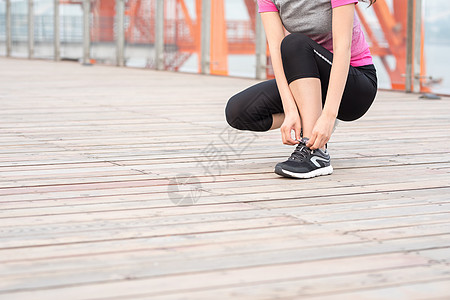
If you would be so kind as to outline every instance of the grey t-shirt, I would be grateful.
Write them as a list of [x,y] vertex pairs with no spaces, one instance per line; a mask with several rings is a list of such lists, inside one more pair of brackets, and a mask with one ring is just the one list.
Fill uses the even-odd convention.
[[[274,5],[278,11],[281,20],[286,30],[292,33],[303,33],[327,49],[332,51],[333,47],[332,34],[332,2],[338,3],[342,5],[349,3],[356,3],[356,0],[264,0],[258,0],[260,7],[260,12],[269,11],[274,11],[269,7]],[[359,19],[355,11],[353,26],[352,41],[352,51],[351,64],[357,66],[371,64],[372,60],[369,48],[362,31]]]
[[275,4],[279,12],[283,24],[288,31],[292,33],[295,32],[300,32],[310,36],[318,36],[323,35],[327,36],[331,34],[332,26],[332,9],[330,0],[299,0],[295,1],[289,0],[273,0],[272,2]]

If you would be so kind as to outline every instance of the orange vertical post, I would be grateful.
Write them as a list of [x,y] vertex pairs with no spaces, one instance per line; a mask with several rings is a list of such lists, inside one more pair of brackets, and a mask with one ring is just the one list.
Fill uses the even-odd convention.
[[[405,79],[404,74],[406,67],[406,37],[401,35],[401,21],[396,19],[397,17],[401,17],[401,13],[391,12],[385,0],[381,1],[378,1],[373,5],[374,11],[379,21],[381,27],[384,33],[385,38],[389,44],[389,48],[396,59],[396,64],[395,69],[390,70],[391,85],[393,89],[404,90],[405,86]],[[394,9],[406,8],[406,0],[398,0],[395,4]]]
[[116,11],[115,10],[115,1],[102,0],[97,3],[99,15],[98,23],[97,25],[100,30],[99,35],[99,41],[104,42],[111,42],[115,40],[114,33],[114,19]]
[[198,59],[198,71],[200,74],[202,69],[201,64],[201,27],[202,19],[201,21],[202,11],[202,0],[196,0],[196,20],[195,41],[195,47]]
[[226,29],[225,8],[224,0],[213,0],[211,4],[211,47],[210,45],[211,53],[211,58],[210,73],[217,75],[228,75],[228,42]]

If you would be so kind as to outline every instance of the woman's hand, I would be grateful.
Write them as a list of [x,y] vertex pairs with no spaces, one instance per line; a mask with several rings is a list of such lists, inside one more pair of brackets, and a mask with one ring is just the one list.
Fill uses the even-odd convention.
[[283,122],[280,128],[282,137],[283,144],[290,145],[294,145],[299,143],[299,142],[293,139],[292,140],[291,133],[292,129],[294,130],[295,134],[295,138],[300,141],[301,133],[301,122],[300,117],[297,111],[296,112],[285,114],[285,117]]
[[333,63],[331,69],[325,104],[321,115],[316,122],[307,146],[313,150],[324,147],[327,142],[330,139],[344,90],[346,84],[351,57],[351,49],[355,7],[355,3],[339,6],[332,9]]
[[323,111],[321,115],[314,125],[313,129],[312,134],[306,146],[312,150],[323,148],[329,140],[331,136],[336,118],[334,115],[328,114]]

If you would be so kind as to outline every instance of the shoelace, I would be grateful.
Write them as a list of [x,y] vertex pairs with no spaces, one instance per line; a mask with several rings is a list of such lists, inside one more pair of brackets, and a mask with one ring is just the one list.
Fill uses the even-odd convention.
[[305,146],[307,145],[305,144],[302,140],[297,146],[293,153],[291,154],[290,159],[293,160],[297,160],[302,161],[308,157],[309,155],[310,154],[314,152]]

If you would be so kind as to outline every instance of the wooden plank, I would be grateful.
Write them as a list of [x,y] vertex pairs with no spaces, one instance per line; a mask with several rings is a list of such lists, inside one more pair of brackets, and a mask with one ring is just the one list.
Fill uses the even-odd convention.
[[[248,281],[284,279],[289,278],[325,276],[333,274],[342,274],[372,270],[404,267],[423,266],[427,264],[427,261],[420,257],[410,254],[406,255],[402,254],[386,254],[381,255],[325,260],[318,262],[306,262],[283,264],[275,266],[257,266],[250,268],[231,270],[224,272],[218,272],[211,276],[209,281],[218,275],[223,281],[225,277],[229,278],[225,282],[239,278],[241,282],[248,282]],[[148,290],[152,290],[152,282],[154,278],[146,279],[122,280],[115,280],[114,282],[93,284],[89,285],[78,285],[74,287],[64,286],[58,288],[54,287],[46,290],[33,290],[20,292],[17,289],[6,294],[9,299],[22,299],[30,297],[32,293],[34,297],[49,299],[56,299],[57,296],[62,294],[67,295],[67,299],[82,299],[82,295],[91,295],[95,298],[95,294],[100,298],[124,296],[134,294],[144,286]],[[194,273],[190,279],[187,284],[193,284],[192,280],[196,279],[195,275],[200,273]],[[11,283],[20,286],[20,282],[13,281]],[[173,288],[175,287],[166,280],[164,281]],[[204,281],[194,280],[198,282],[204,285]],[[102,291],[101,296],[98,292],[99,288]],[[158,284],[162,284],[161,280],[157,280]],[[150,271],[150,267],[144,271]],[[179,284],[186,286],[184,282]]]
[[[450,233],[450,219],[449,222],[438,223],[434,224],[424,224],[415,226],[411,226],[399,228],[381,229],[368,230],[356,232],[352,233],[363,238],[380,240],[387,239],[402,238],[410,236],[423,235],[438,235],[443,234]],[[450,260],[450,249],[448,249],[448,257]]]
[[[364,201],[370,205],[370,201],[387,200],[397,201],[397,199],[410,198],[420,199],[419,198],[435,197],[444,195],[450,188],[436,187],[438,188],[421,189],[410,189],[410,190],[367,193],[362,198],[361,193],[353,193],[338,195],[330,195],[326,197],[309,197],[306,195],[290,197],[288,191],[280,192],[272,192],[266,193],[264,198],[259,195],[240,194],[219,196],[213,195],[202,195],[203,201],[197,205],[203,205],[209,203],[218,203],[213,200],[220,198],[220,203],[235,202],[241,202],[252,203],[261,208],[282,207],[309,205],[326,205],[334,203],[351,203]],[[143,193],[145,194],[129,195],[125,197],[118,195],[91,197],[63,198],[48,200],[40,200],[5,202],[0,202],[4,210],[13,209],[30,209],[42,207],[74,206],[97,205],[112,205],[113,208],[115,203],[126,205],[136,203],[136,204],[143,203],[149,207],[170,207],[174,204],[167,202],[167,198],[159,198]],[[231,177],[236,180],[243,178],[239,175]],[[138,177],[134,174],[132,178]],[[204,198],[211,198],[207,200]]]
[[[161,193],[162,198],[153,198],[165,200],[165,205],[156,205],[156,207],[149,206],[146,208],[131,208],[127,210],[121,209],[105,209],[91,212],[88,217],[86,209],[78,211],[74,206],[71,212],[57,214],[56,211],[51,215],[45,214],[36,214],[26,215],[15,223],[15,219],[7,216],[8,211],[5,211],[5,215],[2,223],[6,226],[18,225],[27,223],[27,219],[35,225],[39,223],[54,223],[60,220],[64,222],[71,222],[91,219],[101,215],[108,219],[114,219],[118,212],[122,210],[119,218],[136,217],[147,214],[153,211],[158,213],[166,207],[166,211],[170,214],[177,214],[181,213],[186,214],[190,213],[190,209],[184,207],[177,213],[177,209],[175,209],[172,201],[168,198],[166,193]],[[251,203],[255,209],[256,201],[265,201],[271,199],[255,195],[253,199],[244,195],[240,199],[233,195],[225,196],[211,195],[211,197],[203,196],[202,201],[192,208],[196,213],[212,209],[210,205],[203,206],[199,204],[215,204],[219,203],[224,204],[232,204],[237,202],[244,203]],[[326,193],[321,195],[319,190],[315,195],[307,195],[310,197],[328,197],[332,195]],[[434,213],[434,206],[439,204],[429,203],[425,205],[430,209],[430,212]],[[296,199],[295,194],[285,192],[287,199]],[[340,195],[351,195],[352,188],[348,188]],[[278,212],[283,213],[291,209],[280,208]],[[158,194],[148,194],[147,200],[150,200],[152,195],[154,196]],[[355,195],[363,195],[361,191],[356,191]],[[299,192],[300,199],[306,197]],[[278,195],[277,199],[283,199],[282,195]],[[222,198],[229,198],[229,201],[223,201]],[[369,206],[367,209],[372,210],[371,206]],[[296,210],[302,210],[301,206]],[[435,209],[439,212],[439,206]],[[335,195],[341,194],[336,191]],[[420,214],[418,210],[416,214]],[[441,212],[446,212],[441,209]],[[410,189],[413,191],[417,189]],[[376,191],[375,194],[380,192]],[[318,207],[317,211],[320,211]],[[445,202],[445,197],[443,201]]]
[[10,248],[27,247],[66,243],[72,243],[126,239],[135,239],[143,236],[148,237],[191,233],[214,232],[224,230],[239,230],[251,228],[302,224],[303,222],[293,217],[281,216],[276,217],[263,217],[247,219],[229,220],[224,220],[212,222],[206,227],[204,223],[181,224],[177,225],[172,224],[168,225],[148,226],[143,226],[137,230],[124,230],[114,234],[110,232],[106,233],[102,231],[90,232],[88,236],[83,236],[81,232],[73,235],[66,235],[55,240],[52,234],[37,236],[25,239],[17,238],[10,238],[2,242],[2,249]]
[[[172,249],[193,247],[197,246],[219,244],[248,243],[271,240],[282,240],[286,241],[292,239],[303,241],[303,246],[306,248],[322,247],[328,245],[361,242],[362,239],[354,235],[344,235],[322,230],[317,226],[304,226],[300,224],[265,227],[243,229],[238,231],[236,230],[209,232],[203,232],[200,234],[185,234],[166,236],[153,237],[149,238],[144,236],[137,237],[133,239],[129,239],[125,244],[121,239],[80,243],[52,244],[40,247],[33,247],[31,252],[29,248],[0,249],[1,256],[0,262],[20,262],[40,260],[48,260],[56,258],[67,258],[81,256],[93,256],[105,254],[137,252],[142,251],[150,251],[161,249],[161,245]],[[326,237],[318,240],[317,236]],[[276,245],[274,244],[263,243],[266,245]]]
[[[329,145],[335,171],[332,176],[297,181],[281,178],[273,173],[273,165],[291,155],[293,147],[281,145],[279,131],[252,133],[230,129],[231,133],[250,141],[249,146],[227,140],[225,131],[228,127],[223,114],[229,96],[257,82],[250,80],[104,67],[84,68],[74,64],[0,58],[1,99],[0,122],[0,283],[0,298],[15,299],[87,299],[171,299],[175,298],[212,299],[220,295],[232,299],[271,298],[376,298],[393,295],[397,298],[445,298],[449,294],[443,283],[448,283],[450,238],[449,215],[450,147],[450,98],[432,102],[417,100],[417,95],[380,91],[374,104],[366,116],[352,123],[341,122]],[[198,160],[202,155],[206,163],[211,162],[205,152],[210,144],[219,148],[224,168],[205,170]],[[190,191],[198,185],[202,194],[194,206],[176,206],[170,198]],[[181,173],[197,176],[198,184],[178,185],[169,180]],[[432,289],[425,297],[419,289]],[[99,84],[97,78],[108,78]]]
[[[368,298],[391,299],[391,298],[408,300],[413,299],[433,299],[429,296],[437,296],[440,300],[446,294],[450,295],[445,287],[450,277],[444,275],[445,271],[437,272],[428,268],[413,268],[375,272],[366,274],[360,274],[319,278],[305,278],[276,283],[266,282],[256,285],[237,285],[226,288],[208,288],[188,289],[178,292],[169,289],[159,294],[148,292],[144,292],[114,299],[146,299],[150,297],[155,300],[172,299],[210,299],[218,295],[225,298],[242,299],[315,299],[319,298],[332,299],[364,299]],[[419,296],[411,291],[416,288],[426,288],[426,292],[422,292]]]
[[[396,299],[403,299],[407,300],[412,299],[429,299],[434,297],[438,297],[441,299],[446,299],[450,297],[450,290],[449,286],[450,278],[449,277],[427,282],[413,283],[404,285],[373,289],[345,293],[341,293],[337,295],[320,295],[320,298],[325,300],[332,299],[348,299],[352,298],[359,299],[363,299],[369,297],[392,297]],[[309,299],[311,297],[305,297],[305,299]]]
[[[447,230],[447,233],[428,235],[419,234],[392,238],[381,237],[375,241],[365,239],[349,241],[345,238],[334,244],[329,244],[321,250],[305,244],[305,240],[292,238],[274,239],[274,243],[267,244],[263,239],[255,239],[248,241],[231,242],[214,244],[203,244],[187,247],[174,247],[171,251],[167,251],[163,248],[143,249],[136,249],[126,252],[112,251],[86,257],[80,256],[63,256],[59,258],[51,258],[46,260],[20,261],[6,261],[0,269],[0,275],[9,275],[34,276],[28,273],[45,273],[57,270],[68,270],[82,269],[88,266],[91,270],[101,269],[106,261],[110,261],[109,267],[114,264],[117,268],[125,266],[130,259],[144,263],[153,261],[174,263],[178,260],[193,261],[201,259],[206,261],[213,258],[234,261],[242,259],[248,259],[248,263],[252,263],[250,256],[258,257],[253,261],[258,264],[265,263],[275,264],[289,260],[317,260],[340,257],[347,257],[378,254],[383,253],[422,251],[440,249],[450,249],[450,234]],[[319,239],[333,237],[333,235],[314,226],[303,226],[304,232],[301,236],[308,240],[315,236]],[[276,253],[283,258],[271,258]],[[448,252],[444,260],[450,259]],[[223,264],[226,269],[229,265]],[[266,256],[271,259],[265,260]],[[338,234],[334,233],[336,239]],[[52,260],[52,264],[47,263]]]
[[[52,215],[42,214],[34,214],[24,215],[20,220],[13,217],[8,217],[6,212],[2,222],[4,226],[10,226],[23,224],[27,224],[27,222],[32,221],[34,225],[50,223],[67,222],[71,222],[94,219],[101,215],[105,219],[123,218],[132,217],[136,218],[140,216],[148,216],[149,213],[158,214],[165,211],[164,215],[173,215],[194,213],[199,213],[203,211],[210,211],[219,205],[196,205],[189,208],[183,207],[175,207],[168,198],[165,206],[141,208],[119,209],[105,209],[91,212],[88,216],[89,211],[83,210],[78,210],[74,207],[71,212],[64,212],[59,214],[53,213]],[[322,208],[325,213],[331,213],[335,212],[338,214],[351,214],[351,209],[343,210],[336,212],[333,207],[315,208],[313,203],[310,208],[300,206],[293,209],[291,207],[274,209],[273,212],[285,213],[291,210],[293,212],[302,211],[309,215],[315,212],[321,213]],[[425,210],[420,212],[420,204],[415,205],[411,205],[411,209],[415,211],[415,214],[435,212],[441,210],[440,212],[448,212],[438,206],[442,203],[443,207],[449,206],[444,197],[444,202],[430,203],[424,204]],[[396,212],[398,210],[399,215],[409,215],[394,207],[376,207],[368,206],[361,202],[362,210],[371,211],[374,207],[379,212],[373,211],[381,215],[386,212],[392,211]],[[235,196],[230,195],[228,205],[232,204],[246,206],[245,195],[242,202],[237,202]],[[219,200],[221,199],[216,195],[207,203],[200,202],[199,204],[205,204],[222,203],[219,207],[228,203]],[[249,207],[254,208],[258,206],[253,201]],[[309,197],[316,197],[316,195],[312,195]],[[326,194],[321,197],[328,197]],[[120,215],[116,215],[121,211]]]
[[[401,209],[405,209],[424,206],[424,200],[428,200],[429,196],[403,198],[398,200],[394,199],[385,199],[388,197],[383,194],[375,194],[372,201],[365,196],[363,200],[360,195],[350,195],[342,196],[338,199],[342,201],[330,202],[324,202],[317,199],[317,197],[311,198],[303,198],[299,204],[299,199],[291,200],[286,200],[290,205],[280,205],[276,202],[270,201],[271,205],[265,205],[265,201],[248,203],[248,199],[241,202],[250,205],[241,205],[256,214],[268,210],[263,208],[270,208],[272,214],[278,214],[276,209],[280,209],[284,213],[286,206],[294,212],[300,209],[306,214],[317,212],[320,208],[320,213],[358,211],[364,211],[390,208]],[[150,215],[154,210],[159,217],[162,208],[167,207],[166,212],[162,214],[166,217],[172,214],[179,216],[178,209],[172,209],[174,204],[167,201],[161,205],[152,206],[152,201],[144,201],[129,203],[120,202],[116,204],[109,202],[103,205],[92,203],[82,206],[73,204],[58,206],[54,205],[49,207],[35,208],[31,207],[30,202],[22,209],[6,209],[0,212],[0,216],[5,219],[12,219],[40,216],[44,216],[49,208],[52,210],[52,215],[56,215],[98,213],[117,212],[121,219],[127,218],[128,213],[137,210],[145,210]],[[232,202],[228,203],[223,203],[220,205],[209,205],[199,208],[199,205],[181,210],[182,214],[189,215],[195,213],[196,217],[210,217],[202,214],[214,214],[216,208],[223,206],[232,209],[237,206]],[[435,196],[432,201],[427,201],[427,206],[445,205],[450,203],[447,196],[441,194],[439,197]],[[18,224],[14,227],[18,229],[24,226],[29,226],[23,218],[21,226]],[[36,234],[40,225],[34,224],[33,230]],[[8,226],[3,226],[10,232],[11,228]],[[220,214],[227,211],[219,210]],[[7,234],[7,232],[0,230],[3,234]],[[239,199],[233,198],[235,203]],[[58,224],[55,221],[49,224]]]
[[[426,166],[408,166],[417,170],[423,169],[414,178],[406,176],[410,171],[407,166],[391,167],[381,167],[377,168],[378,174],[382,174],[383,169],[387,174],[395,170],[398,175],[403,174],[394,178],[387,176],[380,176],[375,180],[371,177],[371,169],[351,169],[341,173],[337,169],[335,173],[340,177],[348,179],[341,182],[334,181],[332,176],[319,178],[313,181],[308,181],[308,187],[303,184],[305,181],[300,180],[294,181],[281,178],[272,172],[268,172],[270,177],[259,180],[255,177],[244,185],[236,187],[236,182],[232,181],[216,181],[214,177],[209,176],[209,182],[200,182],[202,189],[216,193],[214,194],[260,193],[274,191],[281,191],[293,183],[297,184],[303,189],[322,189],[331,188],[335,189],[338,194],[340,189],[350,187],[358,188],[353,179],[358,175],[360,189],[369,192],[372,190],[377,191],[377,186],[383,190],[389,190],[391,186],[398,185],[398,189],[416,187],[430,188],[438,186],[443,187],[447,186],[448,171],[438,169],[431,169]],[[128,189],[130,194],[149,192],[160,193],[167,193],[167,186],[171,177],[161,178],[157,175],[154,176],[160,178],[143,185],[134,187],[131,184],[128,188],[116,189],[111,185],[106,189],[97,189],[103,185],[101,184],[97,187],[86,185],[86,187],[81,186],[75,187],[75,189],[84,190],[86,195],[93,196],[98,196],[118,193],[122,194]],[[29,193],[19,193],[13,190],[4,192],[4,195],[0,196],[0,201],[36,200],[39,199],[60,198],[66,196],[77,196],[71,191],[57,191],[51,192],[51,189],[44,187],[40,190],[48,192],[37,195],[33,193],[40,188],[30,189]],[[226,172],[231,173],[235,167],[230,166]],[[172,172],[172,177],[180,173],[178,171]],[[420,180],[418,184],[413,184],[416,180]],[[432,173],[434,179],[429,179]],[[223,170],[216,171],[220,174]],[[256,169],[253,173],[257,173]],[[150,184],[154,181],[154,185]]]

